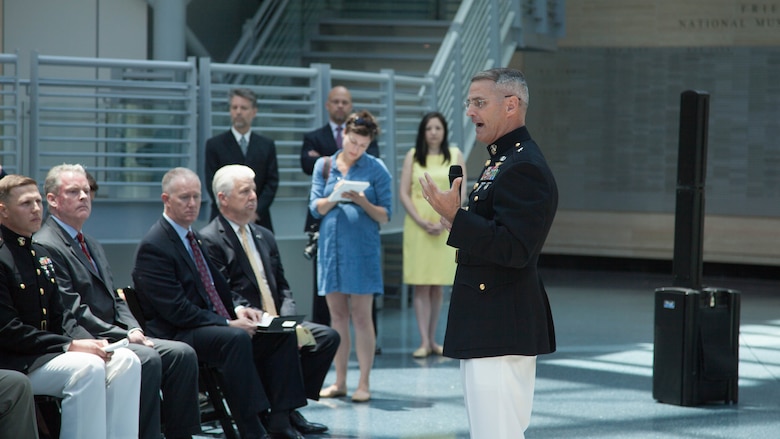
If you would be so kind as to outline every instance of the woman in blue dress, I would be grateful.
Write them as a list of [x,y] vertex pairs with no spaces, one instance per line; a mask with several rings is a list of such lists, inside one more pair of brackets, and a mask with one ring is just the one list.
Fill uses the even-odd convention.
[[[317,263],[318,295],[326,297],[332,325],[342,339],[335,357],[336,383],[321,390],[320,397],[347,396],[346,375],[351,345],[349,325],[351,320],[354,327],[355,346],[360,372],[358,386],[352,395],[353,402],[364,402],[370,400],[369,376],[374,360],[376,340],[372,318],[373,295],[383,293],[381,261],[380,225],[388,222],[391,215],[392,189],[392,177],[382,161],[364,153],[370,144],[380,131],[374,117],[367,110],[349,116],[344,129],[343,147],[332,156],[318,159],[315,165],[308,207],[315,218],[321,218]],[[340,201],[330,201],[329,197],[345,181],[362,181],[371,184],[361,192],[345,191]],[[322,172],[328,165],[331,171]]]

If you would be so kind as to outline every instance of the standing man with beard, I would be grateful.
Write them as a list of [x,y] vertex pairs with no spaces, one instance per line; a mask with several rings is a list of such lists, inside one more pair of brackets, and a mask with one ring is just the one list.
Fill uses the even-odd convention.
[[553,321],[548,298],[537,269],[538,259],[556,213],[558,198],[556,181],[540,149],[524,124],[529,101],[528,87],[523,74],[519,70],[498,68],[477,73],[472,78],[465,106],[467,115],[475,125],[477,140],[486,144],[489,158],[469,197],[467,210],[461,209],[460,190],[463,178],[456,178],[451,189],[441,192],[430,175],[420,178],[424,197],[442,217],[442,223],[451,231],[447,243],[457,249],[457,268],[452,292],[443,352],[445,356],[460,359],[465,401],[472,438],[522,438],[530,422],[534,391],[537,355],[552,353],[556,348]]
[[211,138],[206,142],[205,153],[205,185],[211,198],[211,220],[219,214],[218,202],[211,188],[214,175],[219,168],[231,164],[240,164],[247,165],[255,171],[255,181],[258,199],[255,222],[273,231],[270,213],[270,207],[275,197],[279,183],[278,165],[275,142],[271,139],[252,132],[251,125],[257,113],[257,96],[252,90],[244,88],[230,90],[229,99],[229,108],[232,125],[230,130]]

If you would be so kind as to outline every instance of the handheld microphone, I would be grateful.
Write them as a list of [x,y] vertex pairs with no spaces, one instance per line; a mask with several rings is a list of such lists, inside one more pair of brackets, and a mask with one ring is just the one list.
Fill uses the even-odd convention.
[[452,187],[454,180],[459,177],[463,177],[463,171],[461,166],[459,165],[452,165],[449,169],[449,176],[448,174],[450,187]]

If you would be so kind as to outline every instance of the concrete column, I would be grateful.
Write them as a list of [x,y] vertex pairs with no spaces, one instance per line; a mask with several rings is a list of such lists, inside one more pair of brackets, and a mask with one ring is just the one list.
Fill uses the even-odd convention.
[[146,0],[154,10],[153,25],[153,59],[157,60],[178,61],[186,61],[186,6],[190,0]]

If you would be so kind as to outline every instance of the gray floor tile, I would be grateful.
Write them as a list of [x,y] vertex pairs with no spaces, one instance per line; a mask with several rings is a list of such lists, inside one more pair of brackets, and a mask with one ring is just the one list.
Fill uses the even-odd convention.
[[[779,438],[780,430],[780,281],[719,278],[705,279],[707,284],[740,290],[742,294],[739,403],[683,407],[655,402],[652,397],[653,327],[654,288],[671,285],[671,276],[662,275],[564,270],[542,270],[556,322],[558,352],[539,358],[534,413],[526,438],[669,438]],[[380,354],[376,358],[371,377],[372,401],[358,405],[345,398],[312,402],[301,410],[308,419],[328,425],[331,431],[322,438],[367,439],[403,438],[436,439],[469,438],[457,361],[440,357],[415,360],[410,355],[419,342],[412,309],[401,310],[397,303],[388,299],[378,316]],[[348,379],[348,390],[354,390],[359,375],[353,353]],[[446,318],[446,302],[439,325],[442,336]],[[331,383],[335,374],[332,370],[325,384]]]

